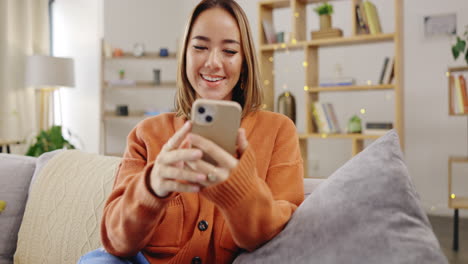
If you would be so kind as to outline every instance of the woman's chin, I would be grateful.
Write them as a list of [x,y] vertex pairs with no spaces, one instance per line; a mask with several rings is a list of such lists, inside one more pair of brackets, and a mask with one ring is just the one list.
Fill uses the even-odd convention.
[[198,97],[204,99],[219,100],[231,100],[232,96],[230,95],[219,94],[211,93],[205,93],[201,95]]

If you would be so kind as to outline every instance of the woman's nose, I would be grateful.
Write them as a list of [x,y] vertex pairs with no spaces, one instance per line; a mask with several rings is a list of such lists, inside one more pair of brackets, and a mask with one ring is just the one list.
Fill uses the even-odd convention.
[[205,64],[206,67],[214,69],[217,69],[221,67],[221,63],[220,52],[219,52],[216,50],[212,50],[209,54],[209,56]]

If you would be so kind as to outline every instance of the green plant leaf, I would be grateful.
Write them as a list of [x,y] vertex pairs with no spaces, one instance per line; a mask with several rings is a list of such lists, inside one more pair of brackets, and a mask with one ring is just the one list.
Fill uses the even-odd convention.
[[75,147],[71,144],[63,137],[62,132],[62,126],[52,126],[49,130],[45,131],[40,131],[36,138],[35,143],[30,146],[26,154],[26,155],[31,156],[39,156],[46,152],[64,148],[75,149]]
[[457,38],[457,43],[456,45],[459,51],[459,52],[463,52],[465,49],[466,45],[466,41],[463,40],[458,37]]
[[452,50],[451,48],[453,57],[455,60],[458,58],[460,52],[458,50],[457,46],[456,45],[452,46]]
[[468,48],[465,52],[465,60],[468,66]]

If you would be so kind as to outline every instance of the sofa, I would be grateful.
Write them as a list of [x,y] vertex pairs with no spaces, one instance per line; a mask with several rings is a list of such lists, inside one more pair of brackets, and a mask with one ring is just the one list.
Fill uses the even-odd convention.
[[[327,179],[304,179],[305,200],[295,213],[283,232],[256,251],[240,255],[234,263],[447,263],[441,251],[425,213],[421,208],[418,195],[408,175],[398,143],[398,136],[394,132],[381,138],[345,164]],[[0,213],[0,264],[15,263],[25,264],[44,263],[75,263],[85,253],[100,247],[99,225],[105,200],[112,187],[116,171],[121,158],[96,155],[77,150],[61,150],[43,154],[37,158],[0,153],[0,200],[6,200],[6,209]]]

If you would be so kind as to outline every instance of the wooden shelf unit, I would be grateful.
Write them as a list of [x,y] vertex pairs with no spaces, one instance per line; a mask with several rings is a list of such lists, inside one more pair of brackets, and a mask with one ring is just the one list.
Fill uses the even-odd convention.
[[105,155],[116,156],[122,156],[122,153],[112,153],[107,151],[107,134],[109,129],[107,129],[108,121],[131,120],[142,120],[150,116],[144,114],[144,111],[130,111],[128,116],[119,116],[109,110],[104,108],[106,97],[106,93],[110,93],[119,90],[134,90],[136,93],[145,90],[176,89],[176,81],[164,81],[159,84],[156,84],[151,81],[137,81],[132,85],[120,85],[110,84],[105,79],[105,72],[106,62],[119,60],[156,61],[177,60],[176,53],[169,53],[168,56],[160,56],[158,52],[146,52],[141,56],[134,56],[130,51],[123,52],[123,56],[107,57],[105,56],[104,47],[104,40],[102,40],[101,45],[101,86],[100,90],[101,94],[100,117],[101,128],[100,133],[100,153]]
[[[448,158],[448,202],[449,208],[456,209],[468,209],[468,197],[458,197],[455,193],[455,198],[451,198],[452,192],[452,167],[454,163],[468,163],[468,157],[457,157],[453,156]],[[449,80],[448,86],[449,94],[449,100],[448,104],[449,110],[449,116],[464,116],[468,117],[468,113],[464,113],[456,114],[453,112],[453,108],[452,104],[453,100],[453,91]],[[468,72],[468,66],[464,66],[460,67],[449,67],[447,73],[447,77],[454,73],[463,72]]]
[[[400,137],[400,145],[404,150],[403,88],[403,0],[393,0],[394,6],[394,32],[377,34],[357,34],[355,7],[362,0],[328,0],[332,3],[340,1],[351,1],[351,7],[349,19],[352,30],[351,36],[346,36],[335,38],[312,40],[307,40],[306,24],[308,12],[305,10],[308,4],[327,2],[323,0],[266,0],[258,2],[258,31],[260,44],[259,48],[260,66],[263,80],[265,100],[264,109],[274,111],[274,68],[273,63],[275,53],[291,50],[303,50],[306,63],[304,91],[305,89],[306,133],[299,135],[300,144],[304,162],[304,170],[307,178],[308,147],[307,143],[310,138],[333,139],[340,138],[352,140],[351,155],[355,155],[364,149],[364,140],[377,138],[380,136],[356,135],[352,134],[348,135],[342,134],[337,135],[331,134],[325,136],[314,131],[312,113],[308,110],[313,103],[319,100],[319,94],[323,92],[343,92],[347,91],[392,90],[395,98],[394,109],[394,126]],[[319,87],[319,50],[324,47],[339,46],[344,46],[388,42],[393,43],[395,59],[394,80],[393,84],[379,85],[363,85],[324,87]],[[290,43],[280,43],[268,44],[264,34],[262,21],[267,20],[274,26],[273,10],[287,8],[291,9],[291,19],[292,23]]]
[[452,168],[454,163],[468,163],[468,157],[461,157],[451,156],[453,157],[449,157],[448,164],[448,207],[454,209],[468,209],[468,197],[458,196],[455,193],[453,198],[452,196],[453,192],[452,191]]

